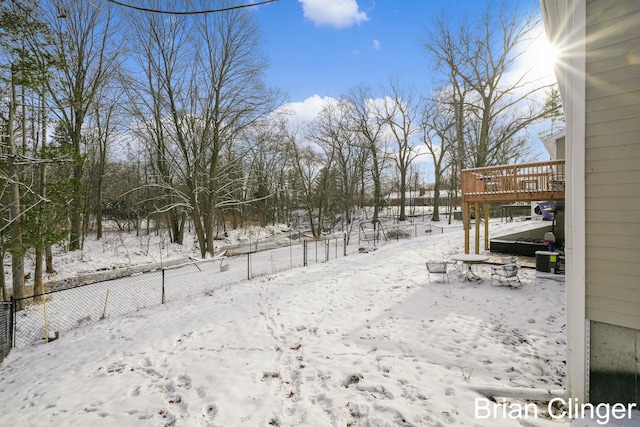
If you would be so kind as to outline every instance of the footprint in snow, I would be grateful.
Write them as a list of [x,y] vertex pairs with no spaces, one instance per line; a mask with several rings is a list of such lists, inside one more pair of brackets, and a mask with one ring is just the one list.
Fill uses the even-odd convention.
[[140,395],[140,391],[141,387],[139,386],[134,386],[129,390],[128,395],[130,397],[136,397]]
[[208,403],[203,409],[203,416],[209,419],[214,419],[218,412],[218,406],[214,403]]
[[198,395],[200,398],[204,398],[207,396],[206,389],[205,387],[198,387],[196,390]]
[[193,332],[189,332],[187,333],[182,335],[178,338],[176,339],[174,343],[174,347],[180,348],[183,349],[186,347],[186,343],[190,340],[193,334]]
[[176,381],[176,385],[179,387],[186,389],[190,389],[191,387],[191,380],[189,376],[185,374],[178,377]]

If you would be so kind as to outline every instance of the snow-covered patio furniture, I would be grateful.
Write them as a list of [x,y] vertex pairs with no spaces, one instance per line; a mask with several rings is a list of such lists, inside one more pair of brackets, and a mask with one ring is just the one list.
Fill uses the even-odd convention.
[[502,284],[505,280],[510,287],[517,282],[519,286],[521,286],[521,282],[518,276],[518,274],[520,267],[517,263],[517,257],[509,257],[502,260],[506,263],[500,265],[491,267],[492,271],[491,276],[491,285],[493,284],[493,280],[494,276],[497,277],[499,282]]
[[469,254],[463,253],[459,254],[451,255],[451,259],[457,262],[462,262],[463,274],[464,280],[469,281],[479,281],[483,280],[474,270],[473,266],[476,265],[481,264],[489,260],[488,256],[480,254]]
[[442,274],[442,281],[446,277],[448,284],[449,282],[448,273],[447,268],[448,262],[444,261],[427,261],[426,264],[428,270],[429,278],[429,282],[431,282],[431,274]]
[[462,275],[463,273],[463,264],[461,261],[452,259],[452,260],[446,262],[449,264],[453,265],[456,271]]

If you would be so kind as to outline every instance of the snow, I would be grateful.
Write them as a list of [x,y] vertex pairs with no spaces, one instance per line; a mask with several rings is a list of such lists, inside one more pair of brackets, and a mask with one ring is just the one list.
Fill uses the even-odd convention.
[[[434,275],[430,283],[424,261],[450,258],[452,254],[463,252],[463,233],[459,223],[445,231],[385,245],[379,249],[230,285],[207,284],[207,290],[194,297],[114,317],[62,333],[57,341],[14,348],[0,368],[0,410],[2,425],[129,426],[270,426],[551,426],[560,423],[593,427],[604,424],[604,413],[588,413],[577,419],[550,420],[543,400],[536,406],[521,398],[496,398],[498,405],[488,400],[480,391],[497,389],[533,397],[549,393],[561,393],[565,386],[565,282],[528,268],[521,271],[522,287],[490,286],[488,265],[478,266],[482,282],[465,282],[451,267],[448,282]],[[60,274],[66,278],[81,270],[157,259],[140,237],[128,243],[120,237],[107,244],[90,243],[82,255],[69,255]],[[533,221],[491,224],[492,236],[541,225]],[[166,258],[186,256],[189,249],[172,248],[156,241],[148,243]],[[640,414],[634,410],[631,417],[617,420],[610,416],[607,426],[640,426]],[[279,233],[278,229],[256,232],[248,240]],[[235,236],[220,246],[236,244]],[[491,417],[483,417],[485,408],[491,408]]]
[[[193,234],[187,234],[182,245],[171,243],[168,234],[165,230],[155,233],[146,234],[144,229],[138,234],[114,229],[105,233],[103,239],[97,240],[90,236],[85,240],[83,250],[69,252],[62,247],[54,254],[56,271],[55,280],[63,280],[77,275],[128,267],[132,265],[151,265],[158,266],[165,265],[171,261],[185,261],[192,257],[201,257]],[[279,224],[260,228],[251,226],[227,231],[226,236],[222,235],[215,249],[223,250],[227,248],[241,248],[251,246],[252,250],[261,249],[265,241],[282,244],[288,240],[290,230],[287,226]],[[27,259],[27,271],[31,270],[32,260]],[[47,278],[50,281],[55,278]]]

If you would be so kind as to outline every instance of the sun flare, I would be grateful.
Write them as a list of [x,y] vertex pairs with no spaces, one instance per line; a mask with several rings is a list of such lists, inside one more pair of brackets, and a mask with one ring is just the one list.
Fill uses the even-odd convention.
[[534,40],[527,50],[527,58],[531,68],[537,70],[540,74],[547,75],[552,75],[554,71],[554,65],[558,57],[558,49],[548,41],[544,33],[543,33]]

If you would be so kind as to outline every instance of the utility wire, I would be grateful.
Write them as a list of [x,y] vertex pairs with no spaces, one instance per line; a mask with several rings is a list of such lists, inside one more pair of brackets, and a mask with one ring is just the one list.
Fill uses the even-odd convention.
[[117,0],[107,0],[108,2],[124,7],[129,8],[140,11],[146,12],[163,14],[182,15],[188,15],[201,14],[216,13],[228,11],[238,9],[252,7],[274,2],[279,0],[266,0],[256,3],[233,6],[219,9],[202,10],[190,11],[175,11],[156,9],[142,7],[124,3]]

